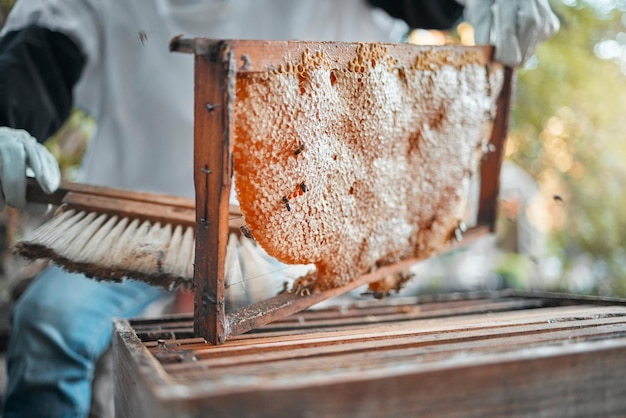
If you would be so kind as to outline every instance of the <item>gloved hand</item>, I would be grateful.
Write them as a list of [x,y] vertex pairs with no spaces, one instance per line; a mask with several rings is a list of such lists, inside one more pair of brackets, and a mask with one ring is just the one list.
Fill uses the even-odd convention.
[[0,181],[1,185],[0,204],[0,211],[7,204],[24,210],[26,204],[25,198],[26,190],[27,168],[31,169],[35,178],[45,193],[52,193],[60,186],[61,177],[58,162],[50,152],[26,131],[4,127],[0,127]]
[[559,20],[550,7],[548,0],[456,0],[460,3],[465,3],[465,20],[474,26],[475,44],[492,44],[495,48],[495,60],[505,65],[516,67],[524,64],[533,54],[538,44],[544,41],[558,31],[560,26]]

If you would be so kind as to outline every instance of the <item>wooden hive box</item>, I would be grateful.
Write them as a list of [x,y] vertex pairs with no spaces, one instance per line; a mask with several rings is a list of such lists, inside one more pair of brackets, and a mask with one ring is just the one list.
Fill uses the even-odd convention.
[[622,417],[626,415],[626,301],[622,300],[512,291],[508,292],[454,294],[358,302],[305,311],[257,329],[216,346],[194,336],[192,317],[182,317],[116,322],[114,344],[116,370],[116,417],[384,417],[417,416],[457,417]]
[[[235,137],[240,121],[237,114],[240,82],[247,77],[289,72],[296,57],[326,61],[334,69],[353,64],[363,44],[240,41],[175,38],[171,49],[195,54],[195,124],[196,246],[194,271],[195,305],[194,316],[141,321],[117,321],[114,348],[117,359],[116,407],[118,416],[190,417],[211,416],[425,416],[462,417],[505,416],[626,416],[626,320],[626,302],[619,300],[512,292],[456,295],[361,302],[324,309],[308,309],[314,305],[405,269],[432,252],[376,265],[344,284],[307,293],[284,292],[259,303],[229,311],[225,303],[224,262],[229,229],[229,199],[236,155]],[[479,165],[480,185],[477,219],[463,240],[493,232],[498,191],[498,181],[511,94],[512,70],[491,62],[491,49],[482,47],[418,47],[407,45],[388,45],[383,48],[390,57],[396,76],[403,78],[402,64],[412,62],[427,70],[433,58],[458,82],[459,58],[468,53],[482,75],[502,74],[501,90],[488,92],[497,110],[489,119],[488,151]],[[286,213],[291,210],[276,195],[272,204]],[[287,155],[297,155],[293,143],[283,150]],[[437,117],[427,123],[427,130],[438,124]],[[448,242],[434,252],[443,251],[454,246]],[[449,109],[443,108],[432,112],[445,114]]]

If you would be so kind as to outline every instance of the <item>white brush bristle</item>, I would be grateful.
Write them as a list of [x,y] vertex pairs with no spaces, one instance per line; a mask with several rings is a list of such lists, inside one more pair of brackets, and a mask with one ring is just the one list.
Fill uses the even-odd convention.
[[[191,288],[194,274],[195,240],[194,227],[147,221],[106,214],[68,209],[59,213],[17,244],[19,254],[31,259],[48,258],[69,271],[80,272],[95,279],[119,281],[129,278],[137,279],[168,289],[180,286]],[[259,301],[277,294],[282,289],[285,282],[290,283],[312,269],[315,265],[286,265],[272,258],[251,239],[231,234],[227,246],[225,265],[225,297],[231,307]]]

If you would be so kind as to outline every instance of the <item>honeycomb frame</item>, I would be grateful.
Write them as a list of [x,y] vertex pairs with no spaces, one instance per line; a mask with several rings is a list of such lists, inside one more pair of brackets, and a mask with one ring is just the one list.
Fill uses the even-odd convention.
[[[345,68],[358,71],[363,64],[354,58],[363,55],[363,47],[374,52],[383,48],[385,57],[393,57],[390,65],[427,67],[441,64],[454,68],[463,68],[458,58],[469,57],[485,68],[500,68],[502,76],[501,90],[494,97],[495,106],[488,143],[484,144],[487,150],[480,162],[480,190],[476,225],[463,234],[463,245],[494,230],[499,185],[499,176],[509,116],[513,71],[492,61],[492,48],[484,46],[419,46],[404,44],[374,44],[329,42],[219,40],[200,38],[186,39],[176,36],[170,46],[173,51],[191,53],[195,55],[194,178],[196,189],[196,244],[194,274],[194,329],[196,334],[213,344],[221,344],[228,338],[300,311],[320,302],[367,284],[373,283],[406,269],[419,260],[461,244],[452,239],[428,251],[400,256],[366,271],[362,271],[354,278],[316,288],[311,292],[284,292],[265,300],[226,314],[224,265],[229,229],[229,203],[234,170],[233,155],[235,132],[238,121],[235,115],[237,76],[257,74],[298,73],[297,65],[306,59],[317,60],[332,69]],[[297,144],[291,152],[297,152]]]

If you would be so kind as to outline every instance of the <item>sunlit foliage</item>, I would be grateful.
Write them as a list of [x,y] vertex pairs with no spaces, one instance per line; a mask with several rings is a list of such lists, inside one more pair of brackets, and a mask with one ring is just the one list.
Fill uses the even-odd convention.
[[541,191],[548,202],[549,216],[543,218],[541,228],[549,233],[552,239],[551,254],[562,262],[564,272],[561,287],[568,288],[578,282],[580,290],[594,293],[626,295],[626,193],[624,189],[626,182],[626,35],[625,23],[626,1],[580,1],[570,0],[554,5],[562,19],[561,32],[538,49],[536,56],[527,67],[518,72],[518,85],[507,151],[508,157],[518,163],[537,179]]

